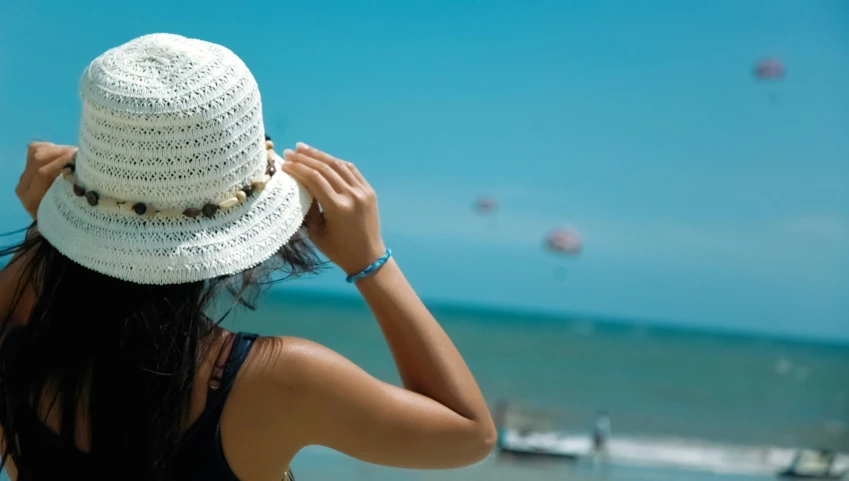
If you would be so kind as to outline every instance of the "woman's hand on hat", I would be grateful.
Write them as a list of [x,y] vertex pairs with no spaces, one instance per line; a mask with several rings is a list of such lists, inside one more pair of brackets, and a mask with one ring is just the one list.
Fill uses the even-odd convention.
[[384,254],[386,249],[381,237],[376,196],[374,191],[353,163],[338,159],[326,153],[302,143],[298,143],[295,150],[285,150],[282,169],[307,188],[319,204],[313,203],[305,220],[311,240],[324,255],[349,275],[361,271]]
[[65,164],[72,161],[77,150],[75,146],[57,145],[47,142],[33,142],[28,145],[25,169],[19,180],[15,192],[21,203],[35,221],[38,208],[46,192],[61,172]]

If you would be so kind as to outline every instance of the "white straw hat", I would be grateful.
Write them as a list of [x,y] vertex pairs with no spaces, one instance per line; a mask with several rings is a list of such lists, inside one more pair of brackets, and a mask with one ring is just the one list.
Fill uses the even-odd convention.
[[283,160],[274,153],[264,131],[260,95],[255,79],[242,61],[232,51],[215,44],[171,34],[154,34],[140,37],[104,53],[87,67],[81,81],[82,115],[77,156],[50,187],[37,212],[38,230],[57,250],[75,262],[106,275],[141,284],[178,284],[233,274],[258,265],[276,253],[298,230],[313,199],[295,180],[278,169]]

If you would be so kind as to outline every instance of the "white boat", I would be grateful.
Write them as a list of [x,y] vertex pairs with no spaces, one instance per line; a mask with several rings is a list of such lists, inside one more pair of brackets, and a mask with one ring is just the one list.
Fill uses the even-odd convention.
[[586,436],[579,436],[556,432],[522,432],[512,429],[504,429],[500,434],[498,440],[499,453],[521,457],[546,457],[572,459],[576,459],[588,453],[588,442]]

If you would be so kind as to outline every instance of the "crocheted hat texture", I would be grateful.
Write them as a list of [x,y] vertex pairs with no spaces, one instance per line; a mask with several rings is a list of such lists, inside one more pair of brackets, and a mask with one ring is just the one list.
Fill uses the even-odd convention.
[[101,54],[85,69],[80,84],[82,114],[76,159],[50,187],[37,212],[38,231],[64,255],[83,266],[106,275],[141,284],[179,284],[237,273],[262,263],[280,249],[298,230],[313,199],[293,178],[278,170],[281,161],[265,138],[260,93],[253,75],[239,58],[224,46],[171,34],[145,35]]

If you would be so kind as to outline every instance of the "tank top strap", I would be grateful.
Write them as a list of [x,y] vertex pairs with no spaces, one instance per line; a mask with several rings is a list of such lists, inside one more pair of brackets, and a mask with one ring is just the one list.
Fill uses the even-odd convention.
[[238,332],[225,344],[224,349],[229,345],[229,352],[223,366],[217,364],[213,371],[213,375],[210,380],[207,396],[206,409],[208,415],[213,411],[222,411],[225,401],[234,383],[238,373],[254,344],[258,336],[253,334]]

